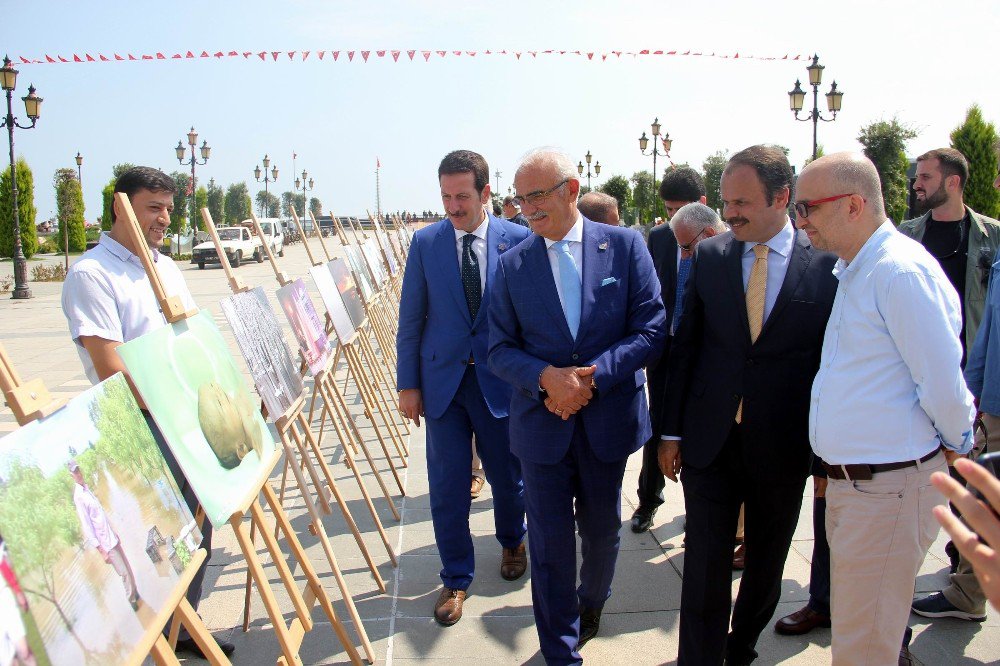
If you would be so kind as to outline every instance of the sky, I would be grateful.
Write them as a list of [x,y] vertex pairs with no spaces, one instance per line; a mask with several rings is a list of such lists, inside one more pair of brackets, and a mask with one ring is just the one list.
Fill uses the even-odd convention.
[[[792,119],[787,93],[798,78],[807,81],[806,60],[756,60],[746,56],[776,57],[818,54],[825,68],[819,106],[834,79],[845,96],[836,122],[819,124],[819,142],[827,152],[861,149],[855,138],[865,124],[895,117],[920,132],[907,146],[911,157],[945,144],[971,104],[979,104],[988,121],[1000,122],[996,43],[1000,3],[995,0],[806,2],[725,0],[704,2],[566,1],[485,3],[436,0],[173,2],[169,3],[22,1],[5,6],[0,45],[15,61],[61,55],[166,54],[167,60],[20,65],[13,113],[25,122],[22,98],[32,82],[45,101],[36,129],[15,132],[15,149],[34,169],[38,222],[55,215],[53,173],[81,154],[87,220],[101,215],[100,191],[121,161],[180,171],[173,149],[192,126],[213,149],[207,165],[197,167],[198,184],[246,182],[252,194],[263,188],[252,176],[265,153],[280,170],[272,194],[292,189],[293,173],[307,169],[326,213],[361,216],[376,206],[376,163],[378,159],[382,210],[442,210],[435,169],[446,152],[463,147],[484,154],[505,195],[522,154],[538,146],[555,146],[581,161],[588,149],[603,168],[595,187],[612,175],[653,169],[652,157],[640,155],[638,139],[656,117],[673,141],[670,160],[697,166],[716,150],[735,151],[758,142],[788,146],[792,163],[799,167],[811,155],[812,125]],[[187,52],[281,51],[279,58],[168,59]],[[599,56],[642,49],[739,55],[740,59],[685,56]],[[570,54],[529,56],[547,49],[598,53],[593,60]],[[348,50],[372,50],[369,60],[345,58]],[[375,50],[403,50],[398,62]],[[419,51],[447,51],[425,62]],[[657,177],[663,173],[665,158],[657,158]]]

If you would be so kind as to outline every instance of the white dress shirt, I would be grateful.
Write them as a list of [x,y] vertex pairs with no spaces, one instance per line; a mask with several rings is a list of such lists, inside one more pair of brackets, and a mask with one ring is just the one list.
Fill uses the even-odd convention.
[[119,539],[110,523],[106,512],[89,488],[79,484],[74,484],[74,502],[84,535],[85,542],[94,548],[100,548],[105,551],[109,551],[119,544]]
[[830,464],[883,463],[917,460],[936,449],[940,444],[964,454],[972,447],[973,400],[961,373],[961,312],[958,295],[936,260],[919,243],[900,234],[888,220],[868,240],[852,262],[838,261],[833,272],[840,282],[823,342],[821,366],[811,389],[810,438],[815,453]]
[[[790,220],[786,219],[786,223],[781,230],[765,243],[769,248],[767,259],[768,265],[763,322],[766,322],[775,303],[784,280],[795,240],[795,232]],[[744,291],[747,289],[755,256],[753,248],[757,243],[745,242],[741,260]]]
[[[166,321],[140,259],[106,233],[103,232],[96,247],[86,252],[69,270],[62,291],[62,307],[87,376],[95,385],[99,380],[90,356],[78,339],[82,336],[95,336],[109,341],[126,342],[165,325]],[[159,278],[168,296],[179,296],[186,311],[196,307],[180,271],[171,259],[154,250],[153,255]]]
[[[583,217],[578,212],[577,220],[561,240],[568,241],[568,249],[576,265],[582,285],[583,262],[582,233]],[[565,311],[562,289],[558,255],[559,251],[552,248],[558,241],[551,240],[546,238],[544,241],[546,245],[548,257],[560,303]]]
[[[485,292],[487,263],[487,233],[489,222],[489,216],[483,213],[484,219],[478,227],[470,233],[475,237],[472,243],[472,250],[476,256],[478,261],[480,276],[480,293]],[[460,273],[463,264],[464,238],[469,232],[458,231],[456,228],[456,243]]]

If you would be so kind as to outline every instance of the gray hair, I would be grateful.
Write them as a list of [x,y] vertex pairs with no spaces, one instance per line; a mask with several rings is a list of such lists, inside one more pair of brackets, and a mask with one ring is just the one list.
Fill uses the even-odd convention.
[[551,167],[555,168],[557,176],[562,179],[578,179],[578,172],[570,157],[560,150],[549,147],[541,147],[528,152],[522,159],[515,173],[515,177],[526,168]]
[[670,229],[676,232],[678,224],[684,224],[699,232],[707,228],[711,228],[718,233],[722,233],[728,230],[728,226],[724,223],[713,209],[702,203],[692,202],[680,208],[669,221]]

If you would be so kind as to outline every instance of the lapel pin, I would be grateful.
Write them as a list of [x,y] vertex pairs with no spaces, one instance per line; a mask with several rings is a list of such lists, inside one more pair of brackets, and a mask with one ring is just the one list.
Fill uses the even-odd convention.
[[498,251],[502,252],[506,250],[507,248],[507,244],[505,243],[501,243],[497,246],[498,250]]
[[598,246],[599,251],[603,251],[607,250],[608,246],[608,241],[604,240],[606,241],[602,241]]

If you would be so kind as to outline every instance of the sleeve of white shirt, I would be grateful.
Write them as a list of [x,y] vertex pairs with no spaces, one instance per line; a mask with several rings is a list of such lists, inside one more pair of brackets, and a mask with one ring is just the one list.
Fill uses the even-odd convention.
[[124,342],[122,325],[115,297],[108,281],[100,276],[87,271],[71,271],[64,284],[62,295],[62,306],[68,321],[72,339],[78,343],[81,336],[94,336],[111,341]]
[[82,505],[86,502],[86,498],[76,493],[74,500],[78,517],[84,536],[84,541],[92,548],[97,548],[99,543],[90,520],[86,507]]
[[960,368],[962,352],[959,335],[961,329],[960,308],[957,295],[951,287],[930,276],[907,272],[896,275],[889,284],[883,314],[887,328],[914,381],[920,406],[930,419],[946,447],[965,454],[972,449],[972,425],[975,415],[972,396],[968,390]]

